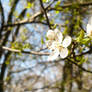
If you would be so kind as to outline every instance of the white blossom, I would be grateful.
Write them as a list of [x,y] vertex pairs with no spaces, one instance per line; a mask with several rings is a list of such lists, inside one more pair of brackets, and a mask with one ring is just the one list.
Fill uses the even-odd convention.
[[87,34],[90,38],[92,35],[92,25],[88,24],[87,25]]
[[[48,34],[50,30],[47,32],[47,35],[48,39],[46,43],[48,48],[51,50],[51,53],[48,59],[51,60],[56,60],[58,57],[59,56],[62,58],[66,58],[68,55],[68,48],[67,48],[71,43],[72,40],[70,36],[66,36],[63,40],[63,36],[61,32],[57,29],[56,29],[54,30],[53,30],[52,34],[48,35]],[[50,37],[49,36],[53,37],[52,36],[54,33],[53,39],[49,39]]]
[[46,35],[46,36],[48,39],[46,42],[47,47],[50,48],[51,44],[52,46],[53,41],[57,41],[62,42],[63,38],[63,36],[61,32],[57,29],[53,30],[48,30],[47,34]]
[[86,33],[87,31],[87,36],[92,37],[92,17],[90,17],[90,18],[87,25],[86,30],[87,30]]
[[63,47],[67,47],[71,44],[71,40],[72,40],[70,36],[66,36],[62,43]]
[[55,36],[55,32],[52,30],[48,30],[47,35],[46,35],[49,41],[50,40],[54,40]]

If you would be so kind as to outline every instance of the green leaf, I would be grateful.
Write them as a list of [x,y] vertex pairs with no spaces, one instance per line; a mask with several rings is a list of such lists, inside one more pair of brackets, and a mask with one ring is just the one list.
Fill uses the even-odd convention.
[[76,42],[81,42],[83,40],[84,36],[84,31],[82,29],[79,34],[79,35],[76,40],[78,41]]
[[27,49],[32,49],[32,48],[31,44],[27,43],[23,45],[22,50]]
[[79,8],[79,4],[77,3],[72,3],[72,4],[71,8],[74,9],[75,8]]
[[82,39],[84,38],[84,31],[82,29],[80,32],[80,37],[79,35],[80,39]]
[[46,3],[50,1],[51,0],[41,0],[45,3]]
[[64,11],[64,13],[67,13],[69,10],[69,8],[65,8]]
[[77,63],[80,65],[87,61],[89,59],[84,57],[85,56],[82,56],[75,58],[79,61],[81,61]]
[[10,61],[8,60],[4,63],[7,65],[11,64],[10,63]]
[[44,44],[44,40],[42,36],[41,40],[41,44]]
[[30,13],[28,13],[25,15],[29,18],[30,17]]
[[63,33],[65,36],[68,32],[68,27],[66,26],[63,32]]
[[33,3],[27,2],[27,7],[25,8],[31,8],[33,5]]
[[88,38],[86,38],[82,40],[82,43],[86,45],[90,42],[90,39]]
[[49,40],[47,36],[45,36],[46,40]]
[[69,24],[69,20],[67,20],[66,19],[65,24]]
[[59,11],[56,11],[56,14],[59,14]]
[[56,9],[61,3],[61,1],[57,1],[56,5],[55,6]]

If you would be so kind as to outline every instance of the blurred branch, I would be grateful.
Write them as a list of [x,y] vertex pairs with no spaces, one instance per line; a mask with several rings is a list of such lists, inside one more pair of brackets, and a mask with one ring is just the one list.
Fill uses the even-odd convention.
[[0,37],[1,35],[3,30],[4,20],[4,10],[2,5],[1,0],[0,1],[0,8],[1,12],[0,10],[1,14],[1,24],[0,33]]
[[20,26],[26,24],[33,24],[33,23],[37,24],[41,24],[48,25],[47,23],[39,21],[37,21],[29,19],[27,22],[27,20],[23,21],[20,23],[21,22],[16,22],[13,24],[8,24],[3,26],[4,28],[9,27]]
[[88,54],[91,54],[92,52],[92,46],[90,46],[90,49],[88,51],[80,53],[81,54],[76,55],[76,56],[80,56]]
[[[60,89],[60,87],[54,86],[52,85],[55,83],[61,81],[61,78],[51,83],[49,83],[49,84],[44,86],[40,88],[34,88],[30,90],[23,90],[25,91],[29,91],[34,92],[38,90],[47,89],[47,88],[52,89]],[[52,87],[51,88],[51,86],[52,86]]]
[[[32,18],[22,20],[14,23],[9,23],[3,26],[5,27],[9,27],[22,25],[32,23],[37,23],[46,24],[47,26],[47,23],[36,21],[35,20],[36,18],[45,13],[41,11],[38,12],[32,16],[30,17]],[[48,9],[54,2],[54,1],[50,3],[45,9],[45,10],[49,10]]]
[[63,59],[60,58],[60,59],[52,61],[44,62],[39,62],[39,64],[49,64],[57,62],[61,62],[61,60],[64,61],[65,59],[69,60],[67,61],[75,65],[85,72],[90,73],[92,73],[92,71],[88,70],[84,68],[80,65],[77,63],[77,60],[76,62],[72,61],[68,56],[67,58]]
[[8,23],[12,22],[13,12],[14,12],[19,1],[20,0],[14,0],[10,11],[8,17],[7,23]]
[[[61,6],[59,6],[60,8],[56,8],[52,7],[54,8],[49,8],[49,11],[54,10],[61,11],[61,8],[67,8],[71,7],[73,4],[73,3],[68,3],[69,4],[65,4]],[[85,2],[83,3],[74,3],[75,4],[77,4],[81,7],[89,7],[87,6],[92,5],[92,2]]]
[[[5,62],[9,56],[10,52],[9,52],[3,56],[5,56],[1,69],[0,76],[0,82],[1,80],[0,87],[0,91],[3,92],[4,92],[4,87],[3,89],[4,81],[3,83],[5,73],[7,66]],[[13,11],[14,12],[19,1],[20,0],[14,0],[14,1],[11,8],[9,15],[8,14],[7,24],[12,22],[13,15]],[[1,46],[6,45],[6,44],[11,32],[10,30],[8,31],[5,30],[8,30],[6,29],[2,31],[5,31],[6,31],[6,32],[7,33],[3,36],[0,36],[1,41],[3,37],[4,37],[3,41],[1,42]],[[0,50],[0,59],[1,57],[4,53],[2,49],[3,48],[0,48],[1,52]],[[0,1],[1,1],[2,0],[0,0]]]
[[[53,4],[52,3],[50,4],[45,8],[44,6],[44,12],[38,11],[40,12],[38,12],[32,16],[30,17],[32,18],[22,20],[14,23],[10,23],[3,26],[5,27],[9,27],[10,25],[10,27],[15,26],[27,24],[32,23],[38,23],[45,24],[50,26],[49,21],[47,14],[46,10],[47,11],[53,11],[51,10],[61,11],[61,8],[65,8],[73,6],[72,5],[72,3],[63,5],[64,6],[60,6],[60,8],[52,8],[51,6],[51,8],[49,7]],[[46,17],[48,22],[47,23],[41,22],[38,21],[38,22],[34,20],[42,14],[45,14]],[[92,2],[86,2],[84,3],[80,3],[78,4],[82,7],[86,6],[89,7],[87,6],[92,5]],[[43,8],[42,4],[41,5]]]
[[92,73],[92,71],[88,70],[84,68],[80,65],[76,63],[78,61],[75,62],[68,58],[67,57],[68,62],[69,62],[75,65],[85,72]]
[[[47,26],[48,24],[44,22],[38,21],[33,21],[35,20],[31,21],[32,20],[28,21],[26,23],[26,21],[21,23],[17,23],[17,22],[13,24],[9,24],[2,26],[5,28],[9,27],[20,26],[26,24],[42,24]],[[65,25],[59,24],[55,24],[55,25],[63,27],[65,27]],[[51,24],[49,25],[54,26],[54,24]]]
[[30,17],[32,18],[22,20],[17,22],[5,25],[4,26],[4,27],[8,27],[11,26],[9,27],[13,26],[17,26],[25,24],[27,24],[35,22],[35,19],[42,14],[40,13],[42,12],[38,12],[32,16]]
[[45,10],[42,0],[38,0],[40,1],[41,9],[42,7],[42,12],[44,12],[47,22],[48,25],[51,30],[51,27],[48,16],[47,15],[46,9],[47,10],[46,8]]
[[7,50],[11,52],[20,53],[28,54],[37,55],[41,55],[39,56],[44,55],[49,55],[49,53],[43,52],[31,51],[23,51],[15,49],[10,48],[8,47],[2,46],[3,51],[4,50]]

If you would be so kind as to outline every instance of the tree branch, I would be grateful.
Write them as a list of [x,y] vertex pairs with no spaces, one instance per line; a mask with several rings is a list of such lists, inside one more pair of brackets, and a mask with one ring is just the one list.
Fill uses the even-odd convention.
[[4,20],[4,10],[1,2],[0,0],[0,4],[1,14],[1,24],[0,33],[0,37],[1,35],[3,30]]
[[68,58],[67,59],[68,61],[73,64],[77,66],[82,70],[85,72],[92,73],[92,71],[88,70],[84,68],[80,65]]
[[38,0],[40,1],[41,9],[42,7],[42,12],[44,12],[47,22],[48,25],[51,30],[51,27],[48,16],[47,15],[46,9],[44,7],[42,0]]
[[49,55],[49,53],[44,52],[32,51],[23,51],[15,49],[10,48],[8,47],[2,46],[2,49],[5,50],[16,53],[22,53],[27,54],[38,55],[42,56],[43,55]]
[[[4,25],[3,27],[7,27],[11,26],[9,27],[22,25],[26,24],[35,23],[39,23],[48,25],[49,21],[47,24],[43,22],[41,22],[37,21],[39,22],[35,21],[36,18],[42,14],[43,14],[47,11],[52,11],[53,10],[57,11],[61,11],[60,7],[61,8],[65,8],[73,6],[72,5],[72,3],[68,4],[66,4],[62,6],[60,6],[59,10],[58,8],[52,8],[51,6],[51,9],[49,5],[45,8],[43,9],[47,10],[44,12],[42,12],[40,11],[33,15],[31,18],[23,20],[13,23]],[[78,4],[82,7],[85,7],[83,6],[88,7],[90,5],[92,5],[92,2],[87,2],[83,3]],[[49,6],[49,7],[48,8],[48,6]],[[47,14],[47,13],[46,12],[46,14]],[[45,14],[45,16],[46,16],[46,15]]]

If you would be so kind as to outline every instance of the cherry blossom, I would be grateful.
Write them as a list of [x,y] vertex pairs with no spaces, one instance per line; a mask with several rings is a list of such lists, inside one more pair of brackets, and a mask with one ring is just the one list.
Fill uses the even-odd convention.
[[[48,30],[47,35],[48,40],[46,42],[47,46],[51,51],[51,53],[48,59],[50,60],[54,60],[58,58],[59,55],[61,58],[66,58],[68,55],[68,48],[67,48],[71,43],[72,40],[70,36],[66,36],[63,40],[63,36],[61,32],[57,29],[53,30]],[[49,38],[49,36],[50,36],[50,37]],[[52,38],[53,38],[53,39],[52,40]]]
[[92,18],[91,16],[89,20],[86,28],[87,29],[86,33],[87,31],[87,36],[92,37]]

